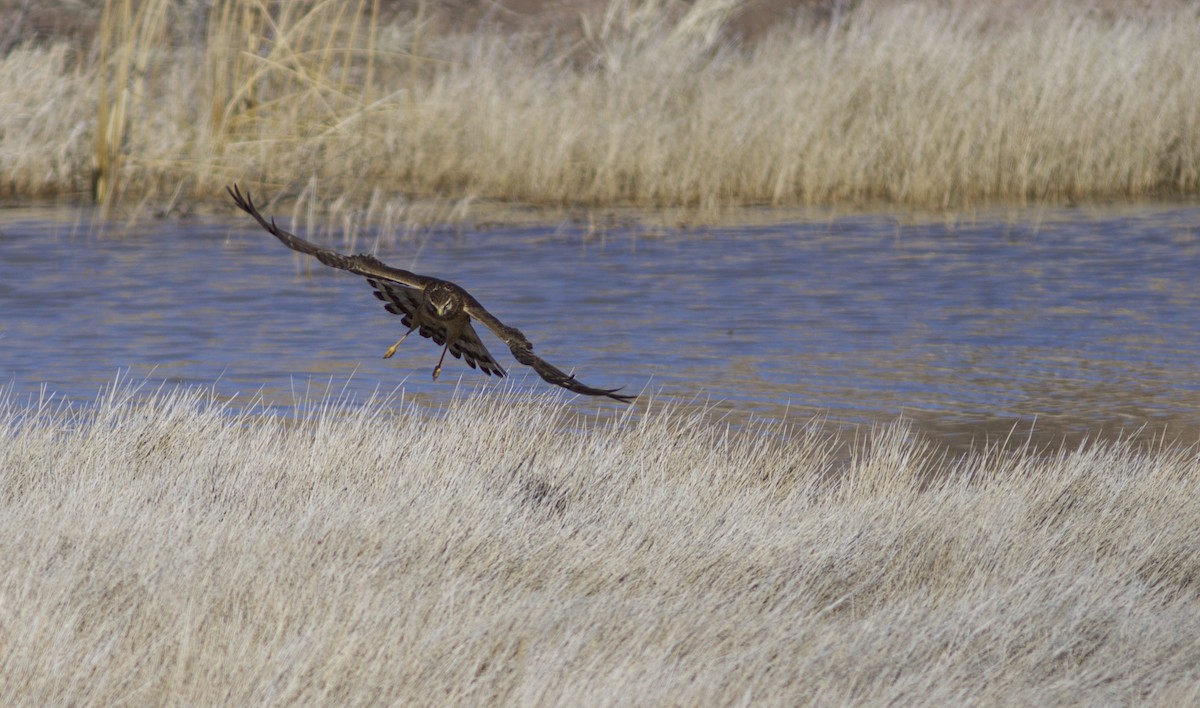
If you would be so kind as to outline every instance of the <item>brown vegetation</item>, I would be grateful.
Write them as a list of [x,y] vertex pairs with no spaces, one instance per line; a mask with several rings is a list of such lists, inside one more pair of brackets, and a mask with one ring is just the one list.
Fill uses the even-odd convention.
[[208,200],[235,179],[274,195],[388,209],[422,198],[507,200],[546,205],[685,206],[709,210],[736,204],[854,204],[879,201],[939,208],[1005,202],[1157,197],[1195,194],[1200,187],[1200,113],[1194,88],[1200,81],[1200,17],[1190,5],[1164,2],[1122,13],[1103,3],[1004,5],[958,2],[814,3],[799,9],[731,1],[586,3],[559,9],[472,3],[456,16],[414,4],[309,2],[272,5],[230,0],[204,5],[109,0],[89,41],[22,43],[0,62],[0,74],[37,78],[0,84],[7,113],[0,121],[1,194],[88,193],[106,205]]

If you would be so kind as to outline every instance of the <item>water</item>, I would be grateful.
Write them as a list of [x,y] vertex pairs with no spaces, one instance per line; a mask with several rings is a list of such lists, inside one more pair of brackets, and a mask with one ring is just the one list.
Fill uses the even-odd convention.
[[[1120,209],[1017,212],[956,223],[872,214],[798,219],[790,223],[651,232],[634,226],[612,227],[599,237],[570,222],[428,232],[419,237],[383,240],[377,255],[394,265],[453,280],[471,291],[494,315],[526,332],[542,356],[591,385],[651,394],[655,400],[702,403],[735,422],[755,418],[802,420],[822,414],[835,423],[862,423],[905,416],[936,437],[976,440],[1031,430],[1046,439],[1162,432],[1195,436],[1200,424],[1200,207],[1162,205]],[[331,388],[362,396],[401,389],[407,398],[435,406],[456,394],[497,384],[456,360],[448,364],[437,384],[429,379],[440,350],[428,340],[409,338],[390,361],[380,357],[401,332],[399,319],[385,312],[361,278],[328,269],[289,251],[243,217],[196,219],[100,229],[83,212],[0,211],[0,384],[22,395],[45,388],[68,400],[90,401],[122,371],[135,380],[215,386],[223,397],[261,393],[269,404],[287,405],[306,390]],[[504,346],[483,332],[485,342],[519,389],[543,393],[549,386],[511,359]],[[611,400],[579,399],[574,404],[592,410],[621,407]]]

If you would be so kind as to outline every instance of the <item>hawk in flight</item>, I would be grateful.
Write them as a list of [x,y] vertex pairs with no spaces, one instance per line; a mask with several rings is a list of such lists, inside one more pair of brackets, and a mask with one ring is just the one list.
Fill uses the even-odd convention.
[[237,206],[255,218],[260,225],[291,249],[314,256],[323,264],[364,276],[387,311],[400,316],[408,331],[385,352],[384,358],[390,358],[407,336],[415,331],[443,346],[442,356],[433,371],[433,380],[438,378],[447,351],[488,375],[505,376],[506,372],[493,358],[472,326],[473,319],[484,325],[506,344],[517,361],[531,367],[546,381],[579,394],[606,397],[626,403],[632,402],[637,396],[618,394],[619,389],[601,389],[588,386],[534,354],[532,345],[522,332],[506,325],[490,313],[468,292],[454,283],[392,267],[367,254],[345,255],[318,246],[282,229],[261,215],[248,193],[243,195],[236,185],[226,188]]

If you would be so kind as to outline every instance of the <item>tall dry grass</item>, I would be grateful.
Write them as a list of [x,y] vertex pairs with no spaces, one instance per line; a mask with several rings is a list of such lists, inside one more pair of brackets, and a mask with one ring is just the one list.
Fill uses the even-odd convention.
[[[482,28],[468,34],[435,32],[422,15],[384,24],[376,1],[263,4],[252,0],[215,1],[190,38],[171,28],[198,14],[192,3],[108,1],[94,57],[67,69],[63,49],[20,48],[0,63],[0,75],[33,72],[43,80],[0,83],[0,101],[21,108],[0,118],[0,158],[7,193],[80,191],[95,177],[99,197],[131,204],[183,198],[209,200],[233,179],[282,196],[326,203],[341,196],[357,208],[400,209],[416,198],[517,200],[536,204],[681,205],[856,203],[877,200],[938,207],[1001,201],[1057,201],[1195,194],[1200,186],[1200,15],[1189,5],[1142,14],[1088,12],[1085,4],[860,3],[831,22],[781,17],[766,35],[740,44],[725,30],[738,3],[718,0],[682,5],[654,0],[613,0],[605,13],[568,34],[525,34]],[[49,126],[28,120],[40,109],[54,113]]]
[[734,704],[1194,704],[1199,696],[1200,460],[1195,449],[1099,444],[1047,454],[990,450],[960,461],[943,459],[901,425],[874,430],[847,447],[819,429],[730,431],[681,412],[648,407],[603,424],[580,419],[560,403],[487,396],[463,400],[432,417],[386,400],[358,406],[317,398],[291,416],[230,407],[199,388],[151,392],[116,384],[87,411],[0,396],[0,700],[9,705],[86,704]]

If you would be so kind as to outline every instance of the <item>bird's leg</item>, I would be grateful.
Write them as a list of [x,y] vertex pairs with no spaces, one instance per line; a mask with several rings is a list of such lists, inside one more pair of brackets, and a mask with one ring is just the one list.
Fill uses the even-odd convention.
[[386,351],[383,358],[391,358],[395,353],[398,347],[411,333],[417,329],[419,325],[413,325],[401,338]]
[[444,347],[438,363],[433,372],[433,380],[436,381],[441,371],[445,356],[448,351],[450,344],[449,340]]

